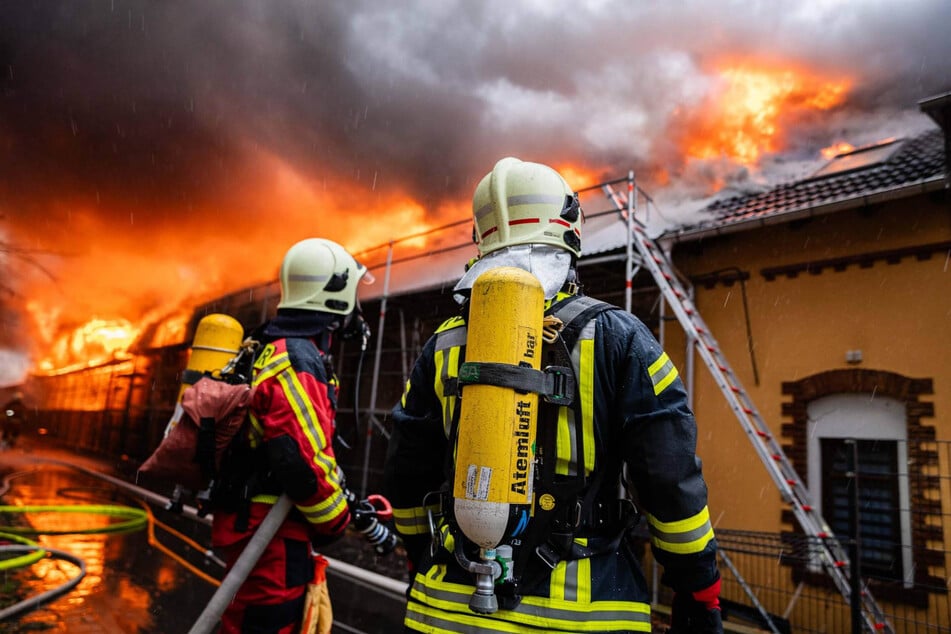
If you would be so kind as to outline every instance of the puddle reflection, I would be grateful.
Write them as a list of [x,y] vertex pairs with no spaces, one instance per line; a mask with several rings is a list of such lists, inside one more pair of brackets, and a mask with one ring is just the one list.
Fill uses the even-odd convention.
[[[142,634],[187,631],[215,590],[214,586],[197,578],[148,543],[147,529],[123,534],[41,535],[35,538],[41,544],[70,553],[85,561],[87,576],[68,594],[34,611],[20,616],[8,631],[90,632]],[[11,489],[4,497],[4,503],[12,505],[52,505],[99,504],[122,505],[139,508],[139,503],[80,473],[53,467],[45,467],[16,478]],[[21,583],[22,596],[29,597],[58,587],[78,574],[79,570],[68,562],[46,558],[29,567],[10,573]],[[45,528],[56,530],[102,528],[121,519],[96,513],[25,513],[23,518],[40,531]]]

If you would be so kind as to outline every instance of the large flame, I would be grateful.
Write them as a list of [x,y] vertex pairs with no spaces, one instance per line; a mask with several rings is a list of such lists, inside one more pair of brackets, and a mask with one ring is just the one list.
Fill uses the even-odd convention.
[[124,318],[108,319],[93,318],[70,332],[62,334],[53,341],[47,352],[47,356],[37,361],[37,369],[46,372],[78,365],[90,365],[118,358],[128,358],[128,347],[134,342],[141,329]]
[[[126,212],[127,222],[100,220],[120,214],[91,209],[73,201],[60,202],[64,227],[18,227],[20,239],[58,256],[48,258],[54,282],[33,271],[33,283],[24,285],[26,311],[32,326],[34,372],[46,373],[90,365],[128,356],[129,348],[146,329],[152,345],[182,344],[191,306],[232,291],[275,279],[284,252],[296,241],[310,237],[325,237],[338,241],[354,254],[408,235],[417,236],[401,243],[404,249],[420,252],[439,244],[441,237],[428,231],[467,213],[466,205],[448,205],[432,210],[394,186],[384,188],[372,183],[308,177],[272,155],[261,156],[261,179],[234,193],[235,200],[222,200],[215,209],[197,209],[190,215],[177,214],[178,222],[154,222],[147,228],[141,227],[150,219],[168,214],[160,209],[138,209]],[[370,266],[383,260],[385,249],[370,249],[363,261]]]
[[843,103],[851,82],[842,78],[826,78],[797,68],[730,62],[718,66],[716,87],[705,104],[690,113],[680,113],[682,149],[686,157],[709,159],[725,158],[748,166],[755,166],[764,154],[782,150],[786,143],[782,124],[804,114],[827,110]]

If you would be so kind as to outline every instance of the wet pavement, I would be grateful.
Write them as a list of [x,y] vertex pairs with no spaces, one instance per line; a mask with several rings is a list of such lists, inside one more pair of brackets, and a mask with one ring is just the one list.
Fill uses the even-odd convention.
[[[188,631],[218,587],[201,576],[221,580],[223,569],[199,548],[209,545],[210,531],[207,525],[151,505],[156,521],[148,528],[124,534],[100,533],[28,536],[45,546],[67,552],[85,561],[87,576],[70,592],[42,607],[0,622],[0,634],[39,631],[84,634],[173,634]],[[1,498],[4,505],[77,505],[102,504],[149,508],[126,490],[57,462],[75,463],[80,468],[115,476],[113,465],[56,448],[28,446],[0,451],[0,471],[9,487]],[[332,564],[327,576],[335,614],[334,633],[349,632],[385,633],[399,631],[403,605],[400,598],[375,591],[373,587],[353,582],[335,571]],[[57,587],[78,574],[76,565],[48,557],[30,566],[0,574],[0,581],[17,583],[20,600]],[[90,513],[43,513],[0,515],[0,524],[28,524],[41,531],[99,530],[118,519]],[[373,568],[383,566],[382,574],[400,570],[401,561],[374,562],[364,545],[343,540],[327,550],[326,555],[363,567]]]
[[[186,632],[216,589],[215,585],[202,580],[150,542],[148,529],[124,534],[101,533],[28,536],[43,545],[72,554],[86,562],[86,576],[74,589],[49,604],[0,624],[0,632],[41,631],[89,634]],[[35,460],[42,457],[75,462],[86,468],[108,472],[101,463],[56,451],[30,452],[14,449],[0,453],[0,468],[8,475],[10,487],[2,499],[6,505],[77,505],[106,504],[143,508],[135,498],[82,472]],[[59,586],[80,572],[73,564],[48,558],[27,567],[6,574],[19,584],[18,592],[23,599]],[[103,528],[117,519],[97,514],[44,512],[23,514],[17,519],[5,513],[0,522],[27,523],[38,530],[64,531]],[[215,577],[221,578],[221,568],[198,553],[189,553],[190,548],[156,529],[155,536]],[[200,539],[207,526],[180,526]]]

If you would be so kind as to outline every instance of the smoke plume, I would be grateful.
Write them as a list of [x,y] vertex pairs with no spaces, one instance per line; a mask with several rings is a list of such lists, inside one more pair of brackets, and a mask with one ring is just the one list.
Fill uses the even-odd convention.
[[[513,2],[434,2],[191,0],[156,3],[143,0],[56,0],[42,3],[4,2],[0,41],[0,348],[32,355],[59,332],[95,317],[137,320],[192,300],[274,277],[282,253],[296,240],[317,235],[339,240],[354,251],[464,217],[473,186],[499,157],[510,155],[572,169],[592,182],[637,170],[642,186],[673,207],[726,187],[743,187],[817,158],[819,149],[845,139],[856,145],[926,126],[916,109],[917,100],[951,89],[951,4],[938,0],[894,4],[877,0],[823,0],[786,7],[735,0],[635,3],[613,0]],[[689,155],[696,135],[712,135],[725,119],[726,70],[797,77],[780,95],[786,104],[770,123],[779,130],[769,143],[753,135],[760,148],[751,160],[714,147],[706,156]],[[826,108],[810,107],[807,99],[838,85],[838,93]]]

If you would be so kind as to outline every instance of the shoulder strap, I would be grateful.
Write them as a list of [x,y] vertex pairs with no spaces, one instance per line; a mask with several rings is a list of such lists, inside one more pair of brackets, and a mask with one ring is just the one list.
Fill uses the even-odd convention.
[[[599,469],[590,482],[586,482],[583,466],[574,476],[556,478],[558,406],[547,403],[539,411],[538,447],[540,466],[536,483],[534,515],[516,555],[515,570],[520,579],[513,591],[515,602],[520,592],[532,588],[561,560],[569,556],[575,532],[592,504],[603,478],[604,469]],[[549,312],[564,323],[555,342],[546,345],[546,362],[571,369],[571,374],[576,373],[570,356],[584,327],[604,311],[621,309],[602,301],[584,296],[574,296],[556,304]],[[576,420],[581,421],[580,383],[574,378],[575,392],[572,405]],[[584,456],[584,441],[582,432],[574,435],[577,443],[576,455]],[[548,566],[529,565],[535,554]],[[589,487],[587,494],[580,497],[587,483]],[[564,508],[566,504],[573,504],[575,508]]]

